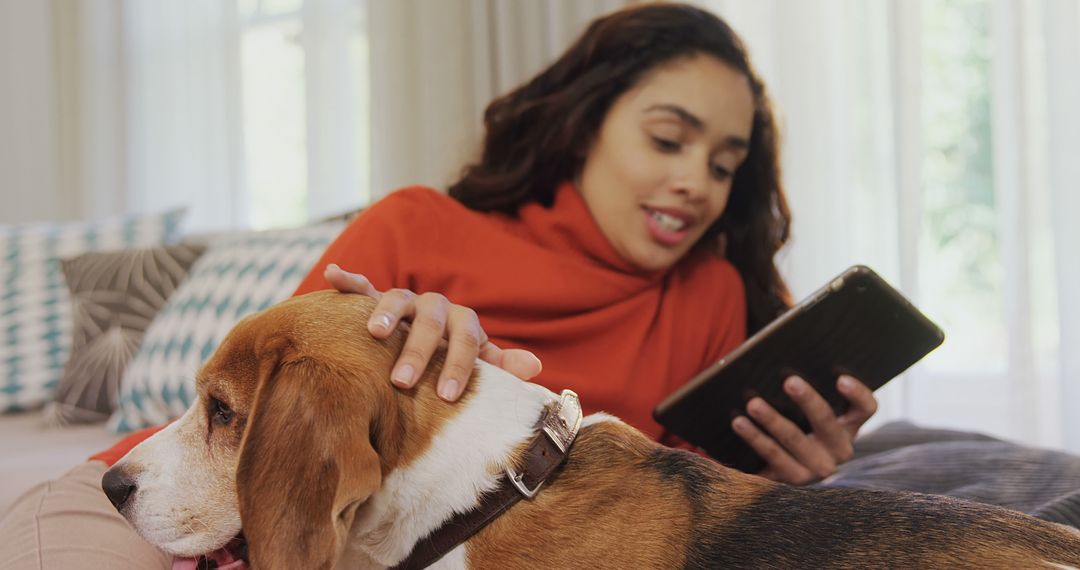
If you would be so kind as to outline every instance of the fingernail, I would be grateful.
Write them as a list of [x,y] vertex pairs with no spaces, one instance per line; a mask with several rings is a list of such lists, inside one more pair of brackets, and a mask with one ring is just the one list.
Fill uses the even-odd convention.
[[787,381],[785,385],[787,389],[791,394],[796,395],[801,395],[804,393],[806,386],[805,382],[801,379],[796,377],[792,377]]
[[749,412],[754,415],[759,415],[765,411],[764,404],[762,400],[755,398],[749,402],[747,407]]
[[415,372],[413,366],[409,364],[404,364],[397,367],[392,374],[391,378],[392,382],[401,387],[407,388],[412,386]]
[[389,330],[391,321],[390,316],[385,314],[381,314],[373,317],[373,324],[377,329],[384,330]]
[[439,389],[439,394],[441,398],[447,401],[453,401],[457,396],[459,384],[455,379],[446,379]]
[[841,376],[839,380],[839,387],[844,390],[849,391],[855,388],[855,380],[848,376]]
[[739,416],[733,422],[733,427],[736,431],[741,432],[745,432],[749,427],[749,421],[745,417]]

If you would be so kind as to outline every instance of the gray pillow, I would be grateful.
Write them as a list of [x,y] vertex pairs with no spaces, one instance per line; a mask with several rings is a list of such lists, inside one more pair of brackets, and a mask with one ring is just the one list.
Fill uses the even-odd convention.
[[147,328],[168,298],[184,279],[192,265],[206,249],[204,245],[182,244],[183,245],[84,254],[60,262],[71,295],[73,314],[73,347],[53,401],[44,409],[48,423],[61,425],[105,421],[115,409],[121,380],[125,367],[137,351]]

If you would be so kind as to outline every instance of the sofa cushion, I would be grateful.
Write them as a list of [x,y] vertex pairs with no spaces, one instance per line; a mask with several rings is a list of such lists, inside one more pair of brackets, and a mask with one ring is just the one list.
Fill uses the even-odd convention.
[[46,421],[55,425],[104,421],[114,412],[122,374],[141,343],[144,334],[158,312],[186,276],[191,266],[206,249],[204,245],[182,244],[174,246],[130,249],[107,252],[92,252],[62,261],[62,269],[73,301],[73,340],[72,351],[53,400],[45,408]]
[[50,223],[0,226],[0,413],[37,408],[49,401],[63,373],[71,349],[72,317],[70,297],[61,272],[60,259],[91,251],[132,247],[148,247],[176,241],[183,210],[158,215],[133,217],[97,222]]
[[113,432],[122,433],[167,422],[182,415],[194,398],[194,376],[201,364],[210,356],[229,330],[243,317],[287,298],[311,269],[329,243],[345,227],[341,221],[288,230],[278,230],[227,236],[214,241],[204,255],[196,261],[187,278],[169,300],[150,326],[136,355],[127,368],[122,381],[118,408],[109,421],[108,426]]

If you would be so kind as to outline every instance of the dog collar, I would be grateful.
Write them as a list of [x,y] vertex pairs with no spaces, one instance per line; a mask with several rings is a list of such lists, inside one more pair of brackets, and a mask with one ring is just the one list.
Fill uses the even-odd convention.
[[481,497],[479,505],[470,511],[456,514],[440,527],[418,542],[405,560],[395,566],[393,570],[417,570],[427,567],[476,533],[520,500],[533,498],[546,480],[565,460],[580,428],[582,411],[578,397],[572,390],[563,390],[558,400],[546,406],[536,425],[537,433],[527,447],[518,466],[508,466],[497,488]]

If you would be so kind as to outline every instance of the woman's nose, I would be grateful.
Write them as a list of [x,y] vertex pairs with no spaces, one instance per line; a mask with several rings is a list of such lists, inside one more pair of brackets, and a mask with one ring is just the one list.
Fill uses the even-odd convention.
[[708,165],[701,167],[700,164],[692,164],[688,162],[682,166],[673,180],[672,188],[678,193],[682,194],[689,200],[694,201],[702,199],[704,197],[708,187],[709,170]]

